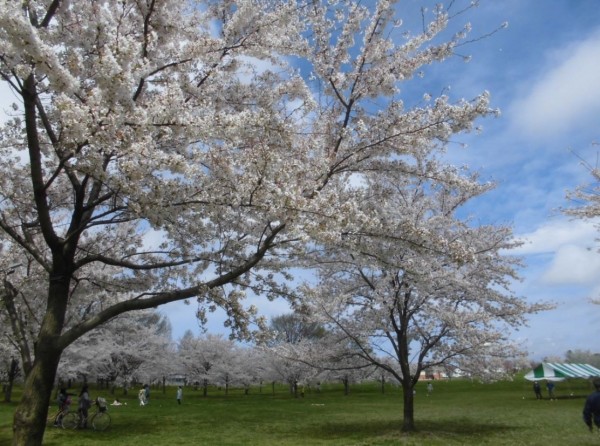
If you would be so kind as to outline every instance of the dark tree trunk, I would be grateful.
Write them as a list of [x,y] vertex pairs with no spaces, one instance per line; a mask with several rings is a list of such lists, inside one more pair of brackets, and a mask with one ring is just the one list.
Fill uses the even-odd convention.
[[39,348],[32,368],[26,379],[23,389],[23,395],[14,415],[13,436],[12,446],[37,446],[42,444],[46,421],[56,372],[61,352],[50,348]]
[[19,363],[15,358],[11,358],[11,361],[8,373],[8,382],[4,389],[4,402],[11,403],[13,385],[16,378],[19,372]]
[[412,432],[415,430],[414,411],[414,387],[408,379],[402,381],[403,395],[403,415],[402,432]]
[[60,346],[58,341],[63,328],[69,294],[70,274],[64,269],[67,262],[63,259],[52,264],[54,269],[50,276],[46,314],[43,319],[34,349],[35,356],[32,366],[27,374],[23,388],[23,395],[13,417],[13,446],[38,446],[42,445],[49,405],[57,370],[63,347]]

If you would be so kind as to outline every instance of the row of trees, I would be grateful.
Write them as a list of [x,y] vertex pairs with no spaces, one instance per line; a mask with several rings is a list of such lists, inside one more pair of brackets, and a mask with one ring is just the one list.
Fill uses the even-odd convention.
[[[108,322],[117,330],[121,315],[179,300],[197,299],[201,321],[218,306],[225,309],[233,336],[247,340],[266,327],[257,308],[244,306],[246,293],[286,298],[296,311],[315,323],[331,325],[331,344],[344,346],[341,355],[372,363],[379,361],[375,352],[389,352],[396,362],[376,364],[401,380],[405,395],[404,430],[414,429],[411,392],[420,370],[447,361],[460,360],[463,366],[486,373],[494,370],[494,359],[513,353],[504,334],[544,307],[526,302],[509,291],[519,262],[503,253],[515,246],[509,227],[485,226],[457,217],[460,207],[494,187],[480,182],[476,174],[443,162],[448,142],[456,135],[473,130],[478,119],[495,114],[487,92],[468,100],[425,90],[402,91],[399,87],[432,64],[455,55],[455,49],[469,41],[470,24],[460,22],[477,3],[452,1],[423,11],[417,29],[403,27],[395,1],[236,1],[120,0],[70,2],[58,0],[0,1],[0,76],[18,100],[0,130],[0,269],[4,307],[10,322],[11,340],[19,349],[25,379],[23,396],[15,412],[13,445],[41,445],[49,402],[63,353],[81,339],[77,362],[95,363],[92,353]],[[292,273],[301,270],[318,278],[299,287]],[[310,348],[300,356],[310,363]]]
[[[230,387],[248,389],[252,386],[267,385],[275,382],[288,384],[291,392],[297,392],[299,385],[314,385],[318,383],[335,381],[345,383],[347,392],[349,384],[367,379],[401,384],[402,378],[397,362],[386,356],[378,356],[373,348],[371,354],[372,361],[366,361],[354,352],[350,343],[347,350],[333,344],[340,336],[334,336],[322,325],[306,322],[305,317],[297,314],[282,315],[271,319],[267,343],[256,346],[245,346],[219,335],[194,336],[190,330],[176,343],[172,341],[171,329],[167,320],[154,310],[120,316],[94,332],[94,336],[84,336],[69,347],[62,356],[58,372],[58,385],[69,383],[76,385],[88,381],[94,381],[107,385],[113,394],[117,388],[126,394],[130,387],[144,383],[159,384],[174,379],[201,390],[204,396],[208,395],[209,386],[220,386],[227,392]],[[11,343],[2,342],[0,379],[5,387],[12,382],[9,376],[11,369],[18,376],[22,368],[18,360],[19,352],[7,348]],[[494,369],[483,376],[496,378],[509,376],[530,366],[523,357],[515,357],[496,363]],[[455,364],[449,361],[421,370],[425,372],[441,372],[448,376],[483,377],[478,370],[458,369]],[[563,360],[598,365],[600,354],[587,351],[569,350]],[[418,363],[412,363],[410,375],[416,374]],[[562,362],[563,358],[546,358],[547,361]]]
[[[171,340],[171,330],[168,321],[156,312],[147,310],[121,316],[73,343],[62,355],[58,370],[57,387],[92,382],[103,384],[114,394],[117,388],[126,394],[132,386],[148,383],[157,385],[175,379],[200,389],[206,397],[210,386],[220,386],[227,392],[230,387],[248,389],[252,386],[265,385],[276,382],[289,384],[290,392],[297,392],[299,386],[335,381],[344,383],[348,392],[349,384],[367,379],[400,384],[394,363],[383,357],[374,362],[368,362],[347,353],[342,355],[340,346],[331,345],[332,336],[324,326],[306,323],[304,318],[296,313],[272,318],[269,329],[269,341],[258,346],[242,345],[221,335],[194,336],[190,330],[176,343]],[[15,350],[3,353],[0,363],[8,366],[8,358],[18,357],[19,353]],[[519,364],[508,362],[503,364],[502,373],[513,373]],[[440,369],[450,375],[469,372],[453,369],[450,363]],[[413,365],[411,375],[416,371]]]
[[[248,388],[263,383],[280,382],[287,383],[292,391],[297,390],[297,383],[337,380],[353,382],[374,374],[373,367],[365,372],[360,366],[341,373],[332,373],[319,366],[310,366],[302,362],[283,356],[283,345],[297,344],[307,339],[317,340],[323,339],[324,329],[320,327],[310,327],[303,323],[301,318],[291,315],[277,317],[271,323],[269,343],[258,346],[244,346],[221,335],[194,336],[190,330],[176,343],[172,341],[171,328],[168,320],[155,311],[146,310],[121,315],[89,334],[82,337],[68,347],[62,355],[58,370],[57,387],[68,384],[77,385],[88,381],[106,384],[114,393],[117,387],[127,394],[130,387],[146,383],[157,384],[173,378],[184,379],[186,384],[201,388],[206,397],[209,386],[222,386],[226,391],[231,386]],[[0,363],[6,372],[16,362],[16,378],[22,369],[19,350],[10,347],[10,332],[3,337]],[[13,379],[2,375],[2,383],[12,385]],[[7,322],[4,314],[0,312],[0,322]]]

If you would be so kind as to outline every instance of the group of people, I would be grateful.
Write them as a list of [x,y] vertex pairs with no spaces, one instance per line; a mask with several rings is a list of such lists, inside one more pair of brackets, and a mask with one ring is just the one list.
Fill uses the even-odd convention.
[[[149,403],[150,395],[150,387],[147,383],[139,390],[138,395],[139,405],[144,406]],[[183,395],[183,391],[182,386],[179,386],[176,395],[176,400],[180,406],[182,399]]]
[[139,390],[138,394],[139,404],[140,406],[144,406],[149,403],[150,395],[150,387],[147,383]]
[[[536,399],[543,399],[541,391],[541,387],[539,381],[535,381],[533,385],[533,389],[536,397]],[[550,399],[554,399],[554,390],[555,384],[551,381],[547,381],[546,386],[548,393]]]
[[[596,378],[593,382],[596,391],[587,397],[583,411],[583,418],[585,423],[592,432],[594,425],[600,430],[600,378]],[[89,395],[88,386],[84,385],[79,394],[78,406],[79,424],[80,428],[87,428],[88,409],[93,405]],[[57,399],[59,407],[59,413],[54,423],[55,426],[59,426],[62,421],[62,417],[67,413],[72,402],[71,393],[70,395],[64,387],[61,388]],[[146,384],[140,391],[138,395],[141,407],[149,403],[150,392],[150,387]],[[542,399],[541,387],[538,381],[535,381],[533,387],[537,399]],[[183,388],[179,386],[176,393],[176,400],[180,406],[183,396]],[[554,398],[554,383],[548,380],[547,388],[550,398]],[[433,387],[429,382],[428,389],[428,394],[432,393]],[[116,400],[117,404],[113,403],[113,405],[122,405]]]
[[[87,427],[88,412],[93,403],[89,394],[88,386],[84,385],[81,390],[78,397],[78,405],[79,423],[78,427],[83,428]],[[62,420],[65,414],[69,412],[72,401],[73,394],[67,392],[66,388],[62,387],[58,393],[57,400],[59,411],[54,423],[57,427],[62,425]],[[138,397],[140,406],[144,406],[149,403],[150,395],[150,386],[146,383],[138,393]],[[176,393],[176,402],[181,405],[183,394],[182,386],[179,386]],[[117,399],[110,405],[119,406],[124,405]]]
[[[593,431],[594,425],[600,430],[600,378],[594,378],[593,383],[595,388],[595,392],[588,396],[585,403],[583,411],[583,420],[590,430]],[[536,399],[542,399],[541,387],[539,382],[535,380],[533,387]],[[550,399],[554,399],[554,384],[552,381],[548,381],[546,385]]]
[[[88,386],[84,384],[78,396],[78,413],[79,417],[78,428],[87,428],[88,410],[93,405],[89,395]],[[54,422],[54,426],[61,426],[63,417],[70,410],[70,406],[72,403],[72,394],[67,392],[66,388],[62,387],[59,392],[57,399],[59,408],[59,412]]]

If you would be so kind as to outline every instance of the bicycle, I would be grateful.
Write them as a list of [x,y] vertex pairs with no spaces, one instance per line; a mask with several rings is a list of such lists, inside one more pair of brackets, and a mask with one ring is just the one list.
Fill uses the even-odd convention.
[[67,408],[68,409],[58,411],[48,416],[47,421],[48,423],[52,423],[54,427],[60,427],[64,429],[74,429],[78,426],[79,420],[78,413],[71,411]]
[[108,412],[106,401],[104,398],[98,397],[95,402],[95,411],[88,417],[90,421],[92,428],[97,431],[104,431],[110,426],[111,422],[111,418]]

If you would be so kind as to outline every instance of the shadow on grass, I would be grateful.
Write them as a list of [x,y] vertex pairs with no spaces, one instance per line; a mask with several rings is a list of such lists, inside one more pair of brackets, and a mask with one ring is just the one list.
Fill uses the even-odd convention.
[[379,420],[367,420],[363,422],[330,422],[315,426],[310,432],[306,432],[307,436],[324,439],[330,438],[351,437],[378,437],[402,436],[407,437],[434,436],[440,438],[446,437],[456,439],[457,436],[466,438],[471,437],[482,437],[521,431],[522,427],[490,422],[476,422],[468,418],[454,418],[452,419],[434,421],[426,420],[416,422],[416,431],[409,433],[402,432],[402,421]]
[[[586,399],[588,395],[584,395],[579,394],[575,395],[563,395],[555,396],[551,399],[558,400],[571,400],[576,399],[574,400],[583,399],[581,400]],[[542,398],[545,400],[550,400],[550,398],[546,397]]]

